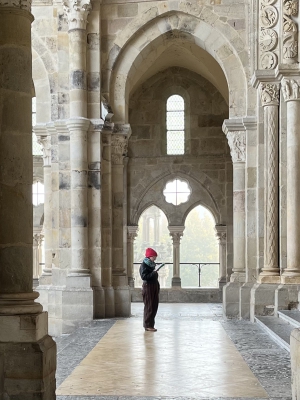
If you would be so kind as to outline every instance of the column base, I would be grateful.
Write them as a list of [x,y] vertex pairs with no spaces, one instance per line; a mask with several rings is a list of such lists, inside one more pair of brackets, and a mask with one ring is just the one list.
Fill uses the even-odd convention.
[[246,279],[246,273],[244,272],[233,272],[230,278],[230,282],[232,282],[245,283]]
[[243,284],[240,288],[240,295],[239,314],[239,318],[249,320],[250,318],[250,305],[251,291],[253,287],[256,283],[252,282],[250,282]]
[[131,294],[129,286],[125,286],[123,287],[116,287],[114,288],[115,308],[115,317],[130,317],[131,313]]
[[280,275],[276,276],[266,275],[260,274],[258,277],[258,283],[264,284],[262,283],[275,284],[279,284],[281,283],[281,279]]
[[1,327],[0,334],[0,399],[55,399],[56,379],[55,381],[56,361],[56,344],[52,338],[47,334],[47,313],[43,312],[38,314],[0,316],[0,323]]
[[228,282],[223,288],[223,315],[224,319],[238,318],[239,316],[240,300],[240,291],[241,283],[239,282]]
[[292,276],[284,275],[284,273],[281,277],[281,282],[282,284],[295,285],[299,285],[300,283],[300,276]]
[[52,283],[52,274],[44,274],[44,273],[39,277],[38,282],[39,282],[38,285],[51,285]]
[[179,277],[174,277],[172,278],[172,282],[171,284],[172,288],[181,288],[181,278]]
[[64,287],[60,286],[40,286],[36,289],[40,292],[40,298],[49,314],[49,333],[53,336],[60,336],[63,334],[71,334],[80,324],[93,320],[93,308],[94,298],[93,290],[89,288]]
[[253,322],[256,315],[261,316],[274,315],[275,303],[275,291],[279,286],[276,284],[264,284],[256,283],[251,290],[250,305],[250,321]]
[[276,317],[279,310],[286,310],[297,309],[298,307],[298,303],[299,287],[296,285],[279,285],[277,289],[275,291],[275,306],[274,313]]

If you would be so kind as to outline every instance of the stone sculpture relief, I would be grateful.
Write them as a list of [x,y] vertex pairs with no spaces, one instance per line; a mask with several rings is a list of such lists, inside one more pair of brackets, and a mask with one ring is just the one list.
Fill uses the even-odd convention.
[[276,50],[278,43],[278,35],[275,29],[270,28],[276,28],[279,16],[278,11],[274,4],[277,0],[261,0],[260,9],[260,15],[259,19],[260,23],[260,33],[259,37],[260,55],[260,67],[263,69],[274,69],[278,62],[276,53],[270,50]]
[[297,62],[298,48],[298,27],[296,22],[291,18],[297,16],[298,12],[298,0],[284,0],[283,3],[283,62],[291,64]]
[[87,19],[89,13],[91,9],[91,4],[90,0],[71,0],[67,1],[63,0],[62,2],[68,23],[69,23],[69,29],[86,29]]
[[51,166],[51,140],[50,136],[40,136],[37,141],[42,147],[43,154],[44,166]]
[[261,83],[259,87],[261,100],[263,106],[274,105],[278,106],[279,102],[279,84],[278,84]]
[[298,100],[300,99],[299,86],[299,82],[298,82],[293,79],[287,80],[288,79],[283,79],[282,82],[282,91],[284,98],[285,101],[292,100]]
[[234,132],[229,132],[227,133],[227,137],[230,149],[230,151],[233,163],[238,162],[245,162],[246,160],[246,139],[245,132],[243,131],[232,131]]

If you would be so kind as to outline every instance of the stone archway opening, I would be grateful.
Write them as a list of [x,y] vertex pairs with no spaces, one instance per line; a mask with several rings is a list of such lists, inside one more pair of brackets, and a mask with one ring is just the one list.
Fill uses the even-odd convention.
[[185,220],[185,225],[184,234],[181,241],[180,248],[180,256],[181,268],[180,272],[182,287],[219,287],[220,272],[219,263],[219,245],[217,240],[215,227],[216,223],[214,216],[205,206],[198,205],[189,212]]

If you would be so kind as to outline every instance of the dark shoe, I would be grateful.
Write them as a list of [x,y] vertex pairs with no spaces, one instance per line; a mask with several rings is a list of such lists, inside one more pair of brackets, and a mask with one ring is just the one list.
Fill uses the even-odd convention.
[[145,332],[146,331],[156,332],[158,330],[154,328],[149,327],[151,328],[145,328]]

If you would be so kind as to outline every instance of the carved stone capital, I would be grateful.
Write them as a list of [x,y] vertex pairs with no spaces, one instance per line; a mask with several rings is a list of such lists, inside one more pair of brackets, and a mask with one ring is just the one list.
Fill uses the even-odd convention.
[[246,138],[245,131],[229,131],[226,136],[227,136],[228,143],[230,148],[230,151],[233,163],[240,162],[245,162],[246,160]]
[[31,5],[32,1],[30,0],[0,0],[0,8],[16,8],[18,9],[27,11],[31,13]]
[[34,234],[33,237],[33,246],[36,247],[40,247],[44,238],[44,235],[42,234]]
[[216,236],[219,241],[220,246],[221,245],[225,245],[227,241],[227,226],[223,225],[216,225],[215,228]]
[[118,165],[123,164],[123,159],[127,156],[128,142],[128,137],[124,135],[114,134],[113,134],[111,138],[111,156],[112,164]]
[[173,242],[173,245],[179,245],[180,243],[180,241],[183,235],[183,232],[185,228],[184,226],[168,226],[169,231]]
[[139,230],[138,226],[127,226],[127,237],[129,242],[133,243],[138,234],[138,230]]
[[262,106],[271,106],[273,105],[278,106],[279,104],[279,84],[273,83],[262,83],[259,85],[260,99],[261,97]]
[[281,83],[281,86],[284,99],[287,103],[287,101],[291,101],[300,100],[299,85],[299,81],[297,81],[294,79],[288,79],[284,78]]
[[86,30],[87,22],[88,15],[92,8],[90,0],[63,0],[62,2],[66,16],[66,18],[69,24],[69,30],[76,29]]
[[44,166],[51,166],[51,137],[49,136],[37,136],[37,142],[42,146],[43,156]]

